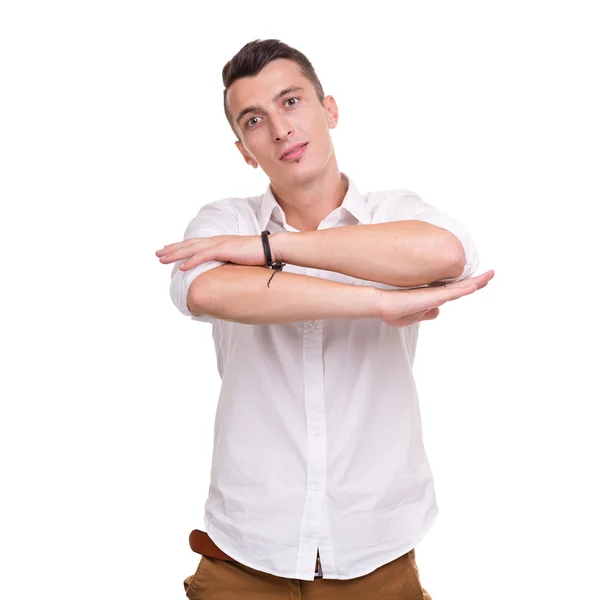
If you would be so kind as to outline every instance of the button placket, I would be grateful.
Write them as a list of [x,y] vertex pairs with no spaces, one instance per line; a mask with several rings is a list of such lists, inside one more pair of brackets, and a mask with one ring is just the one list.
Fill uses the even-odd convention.
[[326,473],[326,443],[323,371],[322,328],[318,319],[305,323],[303,335],[303,355],[304,397],[306,424],[306,444],[307,448],[306,471],[307,483],[305,505],[301,526],[300,536],[301,540],[298,558],[300,568],[314,570],[315,555],[322,532],[324,519],[323,496]]

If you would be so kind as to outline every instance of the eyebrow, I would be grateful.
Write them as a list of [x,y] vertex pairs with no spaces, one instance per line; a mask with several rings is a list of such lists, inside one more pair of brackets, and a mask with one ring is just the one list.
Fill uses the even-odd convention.
[[[293,92],[300,91],[304,91],[304,88],[297,86],[289,86],[278,93],[273,97],[272,102],[274,103],[281,98],[286,95]],[[262,110],[259,106],[254,105],[243,108],[240,112],[235,122],[239,124],[240,119],[247,114],[253,112]]]

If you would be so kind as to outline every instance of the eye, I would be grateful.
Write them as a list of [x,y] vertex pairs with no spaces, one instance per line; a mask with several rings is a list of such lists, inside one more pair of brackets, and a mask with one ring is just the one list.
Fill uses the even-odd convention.
[[254,120],[260,118],[256,116],[254,117],[253,117],[246,122],[246,127],[251,127],[254,126],[249,124]]
[[295,97],[291,97],[293,98],[288,98],[284,103],[284,104],[292,100],[296,100],[293,105],[297,104],[299,100],[299,98]]

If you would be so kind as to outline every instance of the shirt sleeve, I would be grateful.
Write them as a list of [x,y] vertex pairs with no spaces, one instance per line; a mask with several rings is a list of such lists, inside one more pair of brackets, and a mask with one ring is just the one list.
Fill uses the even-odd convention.
[[395,201],[391,204],[388,221],[401,220],[418,220],[426,222],[447,230],[454,234],[461,241],[465,254],[465,265],[462,273],[457,277],[440,279],[436,281],[447,283],[464,279],[473,275],[479,266],[479,260],[478,251],[468,231],[460,222],[425,202],[416,194],[408,190],[402,190],[402,197],[400,201]]
[[[226,207],[222,201],[218,201],[204,205],[186,227],[183,239],[210,237],[221,235],[239,235],[239,230],[237,217],[231,205]],[[202,263],[189,270],[183,271],[178,268],[187,259],[183,259],[175,262],[171,274],[170,295],[173,302],[182,314],[189,316],[192,320],[204,322],[213,323],[216,319],[208,315],[193,315],[189,309],[187,303],[188,291],[193,280],[202,273],[226,263],[222,261],[213,260]]]

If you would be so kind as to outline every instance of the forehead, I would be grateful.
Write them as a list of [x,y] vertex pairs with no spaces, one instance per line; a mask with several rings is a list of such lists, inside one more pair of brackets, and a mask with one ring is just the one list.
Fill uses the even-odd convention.
[[276,59],[267,64],[257,75],[240,78],[232,84],[227,93],[227,102],[230,113],[235,116],[239,110],[248,105],[269,104],[276,93],[289,86],[299,86],[307,90],[312,89],[312,84],[303,74],[298,64],[288,59]]

